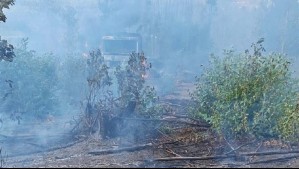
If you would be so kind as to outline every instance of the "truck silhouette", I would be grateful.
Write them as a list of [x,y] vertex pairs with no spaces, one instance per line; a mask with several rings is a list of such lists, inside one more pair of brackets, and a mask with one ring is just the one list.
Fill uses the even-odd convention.
[[142,40],[140,35],[136,33],[118,33],[120,34],[104,36],[103,35],[101,44],[102,52],[103,56],[108,65],[113,67],[114,66],[121,65],[128,61],[131,53],[134,52],[138,53],[143,51],[142,50]]

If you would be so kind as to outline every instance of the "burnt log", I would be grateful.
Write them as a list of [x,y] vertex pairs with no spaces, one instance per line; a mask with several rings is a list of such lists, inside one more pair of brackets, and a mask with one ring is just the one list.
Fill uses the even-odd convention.
[[144,149],[151,148],[153,146],[150,142],[149,144],[139,145],[131,147],[125,147],[114,149],[110,149],[100,150],[88,152],[88,154],[97,155],[104,155],[117,153],[126,152],[124,151],[128,152],[139,151]]

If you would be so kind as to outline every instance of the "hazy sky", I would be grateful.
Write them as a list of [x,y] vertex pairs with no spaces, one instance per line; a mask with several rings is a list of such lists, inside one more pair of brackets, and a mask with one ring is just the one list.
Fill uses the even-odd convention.
[[91,50],[99,47],[101,42],[101,37],[109,32],[134,32],[141,33],[143,37],[144,50],[149,54],[154,47],[162,57],[176,56],[180,58],[187,58],[183,55],[192,55],[198,59],[204,57],[210,53],[219,53],[224,49],[234,47],[235,49],[244,50],[249,47],[251,43],[262,37],[266,37],[265,45],[270,51],[287,52],[293,54],[298,51],[298,47],[290,44],[298,44],[298,34],[295,30],[299,27],[298,10],[299,12],[299,2],[295,0],[234,0],[228,1],[216,0],[102,0],[17,0],[15,4],[8,10],[3,10],[8,18],[6,23],[0,23],[0,35],[9,40],[12,44],[16,44],[21,38],[29,37],[29,48],[35,50],[42,52],[47,52],[62,53],[76,51],[82,52]]

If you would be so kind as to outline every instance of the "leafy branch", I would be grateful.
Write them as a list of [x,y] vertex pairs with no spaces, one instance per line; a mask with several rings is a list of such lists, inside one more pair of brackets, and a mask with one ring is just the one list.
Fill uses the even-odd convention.
[[191,95],[193,102],[191,108],[192,115],[203,119],[212,124],[215,129],[226,137],[240,137],[246,135],[252,135],[259,138],[264,137],[280,137],[286,139],[298,139],[298,126],[299,122],[298,111],[298,80],[293,78],[289,68],[291,63],[285,55],[273,53],[268,55],[262,54],[265,50],[262,44],[264,40],[263,38],[251,45],[253,52],[251,53],[247,50],[243,53],[238,54],[233,51],[225,51],[223,58],[211,56],[211,66],[206,69],[202,76],[196,79],[196,90]]
[[14,5],[14,1],[16,0],[1,0],[0,3],[0,21],[5,22],[6,22],[6,17],[3,12],[3,8],[9,9],[10,4],[11,5]]

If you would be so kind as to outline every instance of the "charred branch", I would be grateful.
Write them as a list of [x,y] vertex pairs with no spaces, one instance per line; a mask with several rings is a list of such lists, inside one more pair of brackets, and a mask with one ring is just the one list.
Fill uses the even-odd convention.
[[[220,159],[231,158],[240,156],[257,156],[270,155],[274,155],[281,154],[279,155],[286,154],[296,154],[296,156],[299,156],[299,155],[297,155],[299,152],[299,150],[295,150],[293,151],[277,151],[259,152],[241,153],[240,153],[237,155],[234,154],[230,155],[229,154],[225,155],[206,156],[202,157],[172,157],[158,158],[151,160],[154,161],[168,161],[185,160],[207,160]],[[294,158],[296,157],[291,157]]]
[[130,121],[142,121],[157,122],[174,123],[178,123],[192,126],[199,127],[210,128],[211,126],[210,124],[194,123],[178,119],[177,118],[173,119],[156,119],[140,118],[125,118],[117,117],[119,118]]
[[298,154],[294,155],[285,157],[281,157],[267,160],[256,161],[247,163],[247,165],[250,164],[261,164],[266,163],[279,162],[286,161],[294,158],[298,158],[299,156]]
[[140,145],[131,147],[126,147],[115,149],[111,149],[101,150],[88,152],[88,154],[97,155],[102,155],[111,154],[125,152],[125,151],[129,152],[138,151],[149,148],[153,146],[150,142],[149,144]]

